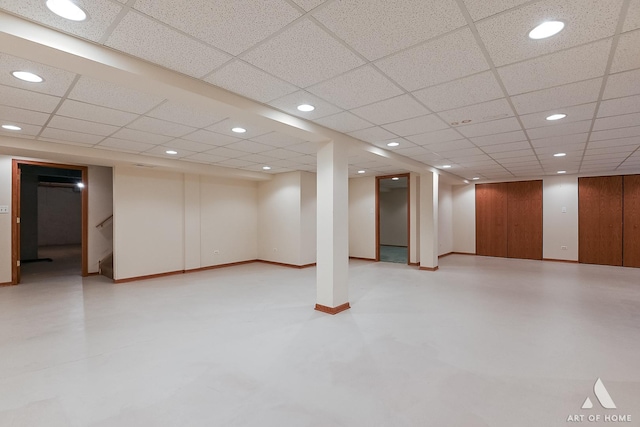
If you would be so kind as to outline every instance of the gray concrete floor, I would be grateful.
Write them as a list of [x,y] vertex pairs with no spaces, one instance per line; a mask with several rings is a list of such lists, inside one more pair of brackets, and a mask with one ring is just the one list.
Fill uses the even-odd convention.
[[[353,308],[334,317],[314,311],[315,271],[256,264],[117,285],[100,276],[83,279],[75,274],[41,277],[16,287],[0,288],[0,426],[368,426],[566,426],[568,415],[585,415],[585,425],[611,424],[586,421],[589,415],[632,415],[632,422],[623,425],[640,425],[640,269],[452,255],[442,259],[438,272],[425,272],[401,264],[351,262],[350,299]],[[601,408],[592,388],[597,378],[601,378],[618,409]],[[595,403],[593,409],[580,409],[587,396]]]

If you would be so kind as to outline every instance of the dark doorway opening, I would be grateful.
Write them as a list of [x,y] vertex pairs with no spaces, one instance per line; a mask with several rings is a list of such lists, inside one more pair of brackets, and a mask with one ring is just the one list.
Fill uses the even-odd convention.
[[410,242],[409,221],[409,174],[399,174],[390,176],[377,177],[376,182],[377,211],[376,218],[376,243],[377,247],[376,256],[377,261],[409,264],[410,259],[409,246]]

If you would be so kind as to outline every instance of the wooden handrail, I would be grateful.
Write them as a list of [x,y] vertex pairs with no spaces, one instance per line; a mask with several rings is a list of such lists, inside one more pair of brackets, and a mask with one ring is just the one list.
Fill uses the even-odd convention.
[[97,225],[96,224],[96,228],[100,228],[104,227],[105,224],[109,221],[113,219],[113,214],[111,214],[111,215]]

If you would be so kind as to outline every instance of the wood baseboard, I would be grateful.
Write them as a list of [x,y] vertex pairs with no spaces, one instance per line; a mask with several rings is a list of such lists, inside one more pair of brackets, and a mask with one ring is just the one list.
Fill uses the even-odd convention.
[[257,262],[274,265],[298,269],[302,269],[316,266],[316,263],[301,265],[290,264],[264,260],[256,260]]
[[0,287],[3,287],[14,286],[14,283],[10,282],[3,282],[5,283],[0,283]]
[[449,252],[438,256],[438,258],[441,258],[446,257],[450,255],[452,255],[455,253],[453,252]]
[[98,272],[91,272],[86,274],[88,275],[84,277],[88,277],[100,275],[100,273]]
[[333,308],[318,304],[316,304],[314,310],[333,315],[337,314],[348,309],[350,309],[350,305],[348,302]]
[[371,258],[357,257],[350,256],[349,259],[358,260],[367,261],[376,262],[376,260],[375,258]]
[[576,260],[565,260],[559,259],[545,258],[541,259],[544,261],[554,262],[569,263],[571,263],[576,264],[580,262]]
[[408,263],[409,266],[419,266],[419,263],[418,262],[414,263],[410,263],[412,262]]
[[419,267],[420,270],[425,271],[431,271],[433,272],[438,270],[440,268],[437,266],[432,268],[430,267]]
[[194,269],[185,270],[184,273],[191,273],[211,270],[230,267],[249,264],[260,261],[256,259],[248,260],[236,262],[221,264],[203,267],[198,268]]
[[157,278],[175,275],[184,273],[184,270],[175,271],[163,273],[148,275],[132,277],[123,279],[114,279],[115,284],[125,283],[137,281]]

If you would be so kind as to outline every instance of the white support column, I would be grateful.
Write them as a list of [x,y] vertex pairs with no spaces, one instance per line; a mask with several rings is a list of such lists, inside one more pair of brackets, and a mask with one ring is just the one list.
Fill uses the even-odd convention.
[[420,175],[420,270],[436,271],[438,268],[438,174],[431,172],[427,172]]
[[345,144],[335,141],[330,141],[321,145],[317,154],[317,301],[315,309],[332,315],[349,308],[348,295],[348,251],[349,247],[348,236],[348,150]]

